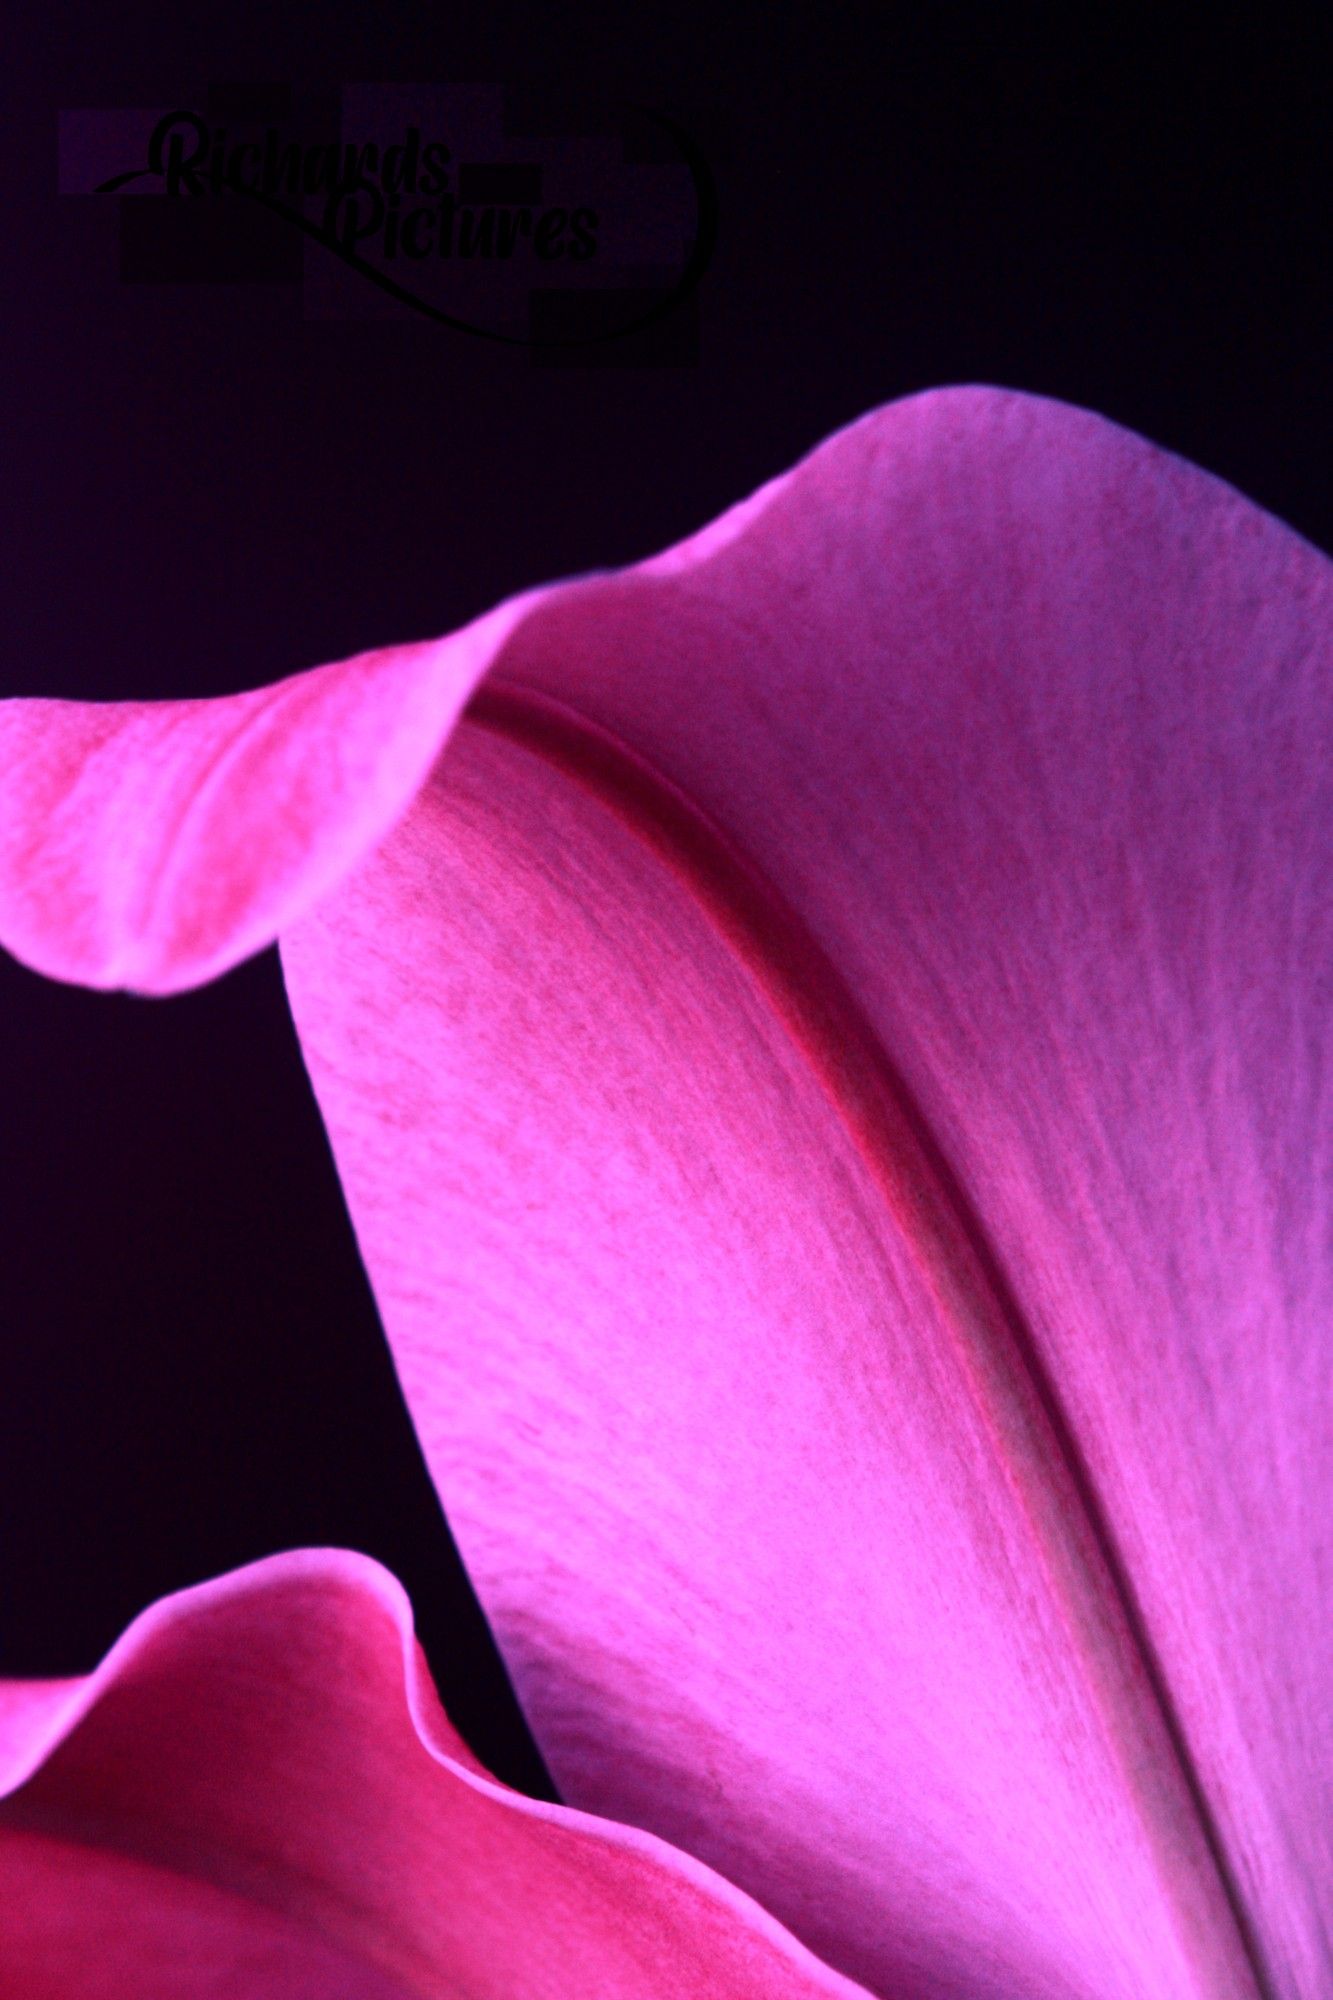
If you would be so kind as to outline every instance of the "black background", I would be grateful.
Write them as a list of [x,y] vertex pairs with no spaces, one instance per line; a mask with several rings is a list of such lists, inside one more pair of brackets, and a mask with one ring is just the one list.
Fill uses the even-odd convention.
[[[453,19],[448,9],[231,11],[210,21],[164,6],[110,10],[50,5],[22,29],[4,87],[3,534],[1,693],[113,698],[224,694],[368,647],[441,633],[533,582],[641,557],[693,530],[869,406],[938,383],[988,380],[1093,407],[1224,476],[1326,549],[1333,548],[1330,395],[1333,56],[1324,38],[1286,27],[1216,30],[1187,44],[916,43],[908,10],[838,14],[833,28],[790,6],[690,21],[681,9]],[[451,1715],[502,1776],[544,1788],[455,1558],[403,1411],[269,952],[206,990],[161,1003],[52,985],[0,956],[0,1672],[85,1672],[138,1610],[163,1593],[284,1547],[332,1543],[368,1550],[404,1579]],[[424,320],[304,322],[294,293],[261,285],[122,285],[109,206],[56,196],[56,116],[61,107],[188,103],[216,81],[493,80],[516,90],[555,86],[656,106],[685,124],[713,165],[719,241],[699,296],[694,365],[538,368],[527,353],[452,334]]]

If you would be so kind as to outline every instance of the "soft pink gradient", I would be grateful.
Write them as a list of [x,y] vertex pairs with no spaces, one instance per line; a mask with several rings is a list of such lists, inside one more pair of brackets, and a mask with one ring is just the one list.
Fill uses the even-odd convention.
[[1333,565],[1229,488],[1097,417],[1032,397],[975,388],[924,395],[870,414],[695,538],[637,568],[529,593],[447,640],[364,656],[227,702],[0,707],[0,939],[58,977],[164,993],[207,979],[280,933],[287,988],[367,1266],[433,1475],[555,1781],[571,1804],[660,1834],[739,1884],[830,1963],[894,2000],[1162,2000],[1330,1990],[1330,1586],[1328,989]]
[[154,1605],[85,1682],[0,1687],[0,1822],[0,1973],[16,2000],[173,2000],[184,1993],[270,2000],[435,2000],[458,1993],[486,2000],[562,2000],[577,1993],[612,2000],[854,2000],[862,1990],[828,1970],[735,1888],[655,1837],[516,1794],[484,1773],[443,1716],[415,1642],[404,1592],[377,1564],[342,1550],[310,1550],[272,1558]]

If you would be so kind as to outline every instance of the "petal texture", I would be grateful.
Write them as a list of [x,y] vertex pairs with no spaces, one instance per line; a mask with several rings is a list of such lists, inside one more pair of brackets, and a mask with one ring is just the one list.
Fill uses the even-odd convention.
[[856,1988],[827,1970],[737,1891],[649,1836],[518,1796],[488,1777],[445,1721],[414,1642],[403,1592],[375,1563],[339,1550],[281,1555],[162,1602],[139,1619],[88,1682],[0,1688],[0,1980],[25,2000],[191,1995],[376,2000],[592,1995],[625,2000],[700,1993],[721,2000],[855,2000]]
[[289,993],[407,1396],[464,1553],[563,1797],[655,1828],[728,1873],[850,1974],[901,1995],[1313,1993],[1333,1978],[1319,1885],[1333,1878],[1328,1797],[1328,1116],[1330,565],[1222,484],[1084,412],[989,390],[923,396],[867,418],[681,550],[544,602],[516,629],[430,781],[394,836],[281,941]]
[[[1222,484],[1088,414],[1004,391],[960,390],[876,411],[689,542],[633,570],[530,595],[452,639],[301,676],[235,755],[217,755],[226,703],[109,710],[11,703],[0,830],[0,935],[34,965],[157,991],[206,977],[281,929],[287,986],[371,1278],[435,1480],[561,1795],[658,1832],[720,1869],[845,1972],[905,1998],[1312,1994],[1333,1980],[1321,1885],[1329,1879],[1329,1166],[1328,1081],[1330,564]],[[452,717],[489,674],[437,763]],[[110,866],[122,830],[139,861]]]

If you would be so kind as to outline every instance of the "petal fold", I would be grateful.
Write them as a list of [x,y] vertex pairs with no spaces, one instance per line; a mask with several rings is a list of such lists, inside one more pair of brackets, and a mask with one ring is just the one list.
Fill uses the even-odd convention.
[[82,985],[164,995],[206,982],[264,947],[386,834],[416,793],[453,721],[507,633],[541,592],[515,599],[446,639],[363,654],[230,697],[188,701],[95,703],[23,698],[0,701],[0,942],[34,970]]

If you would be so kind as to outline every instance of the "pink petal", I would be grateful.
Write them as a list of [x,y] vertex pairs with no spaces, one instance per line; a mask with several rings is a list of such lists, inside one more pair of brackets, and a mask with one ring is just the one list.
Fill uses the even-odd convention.
[[365,654],[224,699],[96,704],[34,699],[0,701],[0,937],[11,953],[39,972],[90,986],[164,994],[206,982],[262,948],[385,834],[419,788],[469,693],[527,604],[546,593],[517,598],[447,639]]
[[394,837],[281,941],[289,993],[371,1278],[434,1476],[562,1797],[652,1828],[719,1867],[848,1973],[895,1995],[1223,1994],[1314,1991],[1333,1978],[1319,1907],[1333,1864],[1319,1728],[1331,1679],[1321,1550],[1327,1543],[1327,1123],[1319,1124],[1317,974],[1328,962],[1330,565],[1220,484],[1088,415],[1018,396],[965,391],[919,399],[868,418],[683,552],[545,604],[513,634],[472,714]]
[[736,1890],[650,1836],[522,1797],[487,1776],[446,1722],[415,1643],[404,1593],[376,1563],[340,1550],[280,1555],[159,1603],[138,1619],[87,1682],[0,1687],[0,1985],[23,2000],[171,2000],[183,1994],[394,2000],[467,1992],[481,2000],[588,1994],[618,2000],[701,1995],[721,2000],[804,2000],[855,1993]]
[[[637,570],[517,601],[453,640],[327,669],[198,794],[182,844],[153,801],[158,786],[178,813],[244,701],[117,712],[12,704],[10,741],[32,759],[0,864],[0,935],[37,965],[158,991],[208,976],[281,926],[289,990],[367,1263],[435,1478],[557,1784],[572,1802],[653,1828],[722,1870],[845,1971],[901,1996],[1303,1994],[1333,1975],[1318,1899],[1331,1865],[1321,1729],[1327,1686],[1327,1122],[1320,1119],[1318,979],[1327,963],[1329,563],[1227,488],[1094,417],[1031,398],[975,389],[920,397],[869,416],[700,536]],[[497,668],[430,780],[411,796],[489,645]],[[104,867],[122,828],[147,858],[136,876]],[[142,727],[177,758],[165,778],[134,747]],[[81,760],[89,715],[107,732],[101,764]]]

